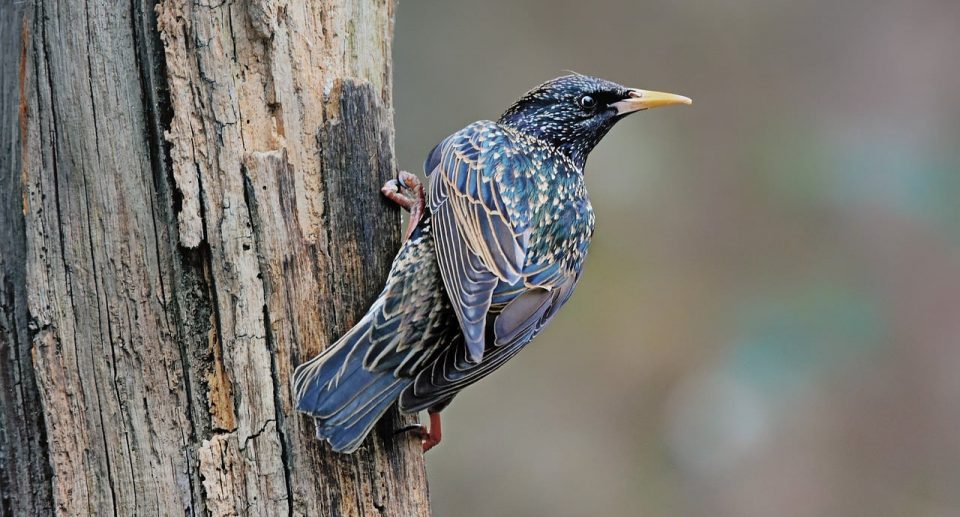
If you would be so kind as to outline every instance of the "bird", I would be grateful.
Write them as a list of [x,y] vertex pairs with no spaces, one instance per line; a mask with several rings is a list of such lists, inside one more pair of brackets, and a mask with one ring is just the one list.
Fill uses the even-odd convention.
[[477,121],[446,137],[430,151],[424,163],[425,185],[413,174],[403,171],[381,188],[384,194],[412,214],[383,289],[364,316],[331,346],[295,369],[292,388],[297,410],[314,418],[317,438],[328,442],[334,452],[356,452],[379,419],[396,403],[401,412],[416,414],[426,409],[431,424],[402,429],[415,432],[425,452],[442,440],[440,413],[462,389],[489,375],[532,341],[566,304],[578,283],[596,222],[583,177],[587,156],[615,124],[632,113],[663,106],[693,104],[689,97],[628,87],[596,77],[573,73],[544,82],[519,98],[495,121]]

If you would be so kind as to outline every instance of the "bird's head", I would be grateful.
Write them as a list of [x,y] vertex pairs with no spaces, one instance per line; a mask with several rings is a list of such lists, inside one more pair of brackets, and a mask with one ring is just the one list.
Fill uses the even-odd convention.
[[552,79],[528,92],[503,113],[498,122],[549,143],[582,167],[589,153],[617,121],[632,113],[646,109],[677,104],[692,104],[689,98],[672,94],[625,87],[613,82],[589,76],[574,74]]

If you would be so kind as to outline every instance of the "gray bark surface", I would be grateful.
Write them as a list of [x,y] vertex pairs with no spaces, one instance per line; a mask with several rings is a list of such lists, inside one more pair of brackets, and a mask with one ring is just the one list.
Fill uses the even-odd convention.
[[379,186],[394,174],[390,70],[393,6],[391,1],[178,0],[113,2],[40,0],[0,7],[0,344],[0,513],[13,515],[84,514],[147,515],[427,515],[429,511],[422,454],[413,436],[394,438],[393,429],[410,421],[393,411],[358,454],[339,456],[313,438],[313,422],[293,411],[289,380],[295,365],[313,356],[351,326],[379,291],[399,242],[399,211],[379,196]]

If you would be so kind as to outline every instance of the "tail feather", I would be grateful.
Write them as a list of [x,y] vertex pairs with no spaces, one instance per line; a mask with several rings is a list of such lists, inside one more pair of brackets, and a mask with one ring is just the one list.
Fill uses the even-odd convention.
[[309,414],[315,418],[318,438],[328,440],[336,452],[354,452],[379,419],[396,400],[403,389],[410,384],[411,380],[394,376],[392,372],[370,371],[363,367],[363,359],[370,346],[370,318],[365,318],[335,344],[313,359],[299,366],[294,373],[293,383],[297,410]]
[[402,390],[408,383],[399,379],[395,379],[361,409],[348,414],[344,413],[345,418],[336,424],[323,424],[317,423],[317,434],[318,438],[327,440],[335,451],[348,453],[356,450],[373,427],[396,400]]

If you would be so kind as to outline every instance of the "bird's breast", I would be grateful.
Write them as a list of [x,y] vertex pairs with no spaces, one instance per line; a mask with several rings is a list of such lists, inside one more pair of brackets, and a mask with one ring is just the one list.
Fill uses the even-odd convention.
[[538,219],[531,232],[525,269],[532,274],[527,277],[545,276],[543,271],[568,274],[579,271],[586,256],[593,232],[595,220],[589,200],[585,195],[562,200],[550,206]]

